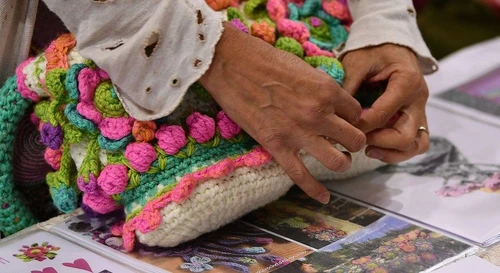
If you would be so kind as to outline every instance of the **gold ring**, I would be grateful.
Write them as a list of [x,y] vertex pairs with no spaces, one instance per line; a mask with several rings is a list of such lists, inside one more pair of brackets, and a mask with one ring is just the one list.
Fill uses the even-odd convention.
[[420,126],[418,129],[418,131],[423,131],[427,133],[428,135],[429,133],[428,129],[424,126]]

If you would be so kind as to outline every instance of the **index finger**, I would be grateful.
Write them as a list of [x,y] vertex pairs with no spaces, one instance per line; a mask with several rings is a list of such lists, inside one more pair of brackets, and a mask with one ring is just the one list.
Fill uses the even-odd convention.
[[298,156],[292,152],[288,151],[281,151],[274,155],[273,156],[277,163],[283,168],[285,172],[297,186],[298,186],[310,197],[318,201],[323,204],[327,204],[330,198],[330,194],[324,185],[319,182],[312,176]]
[[393,74],[389,80],[385,91],[373,104],[370,108],[363,110],[361,117],[356,126],[364,132],[369,132],[375,129],[382,128],[386,125],[393,115],[397,113],[401,109],[409,105],[413,97],[408,95],[407,90],[411,90],[412,86],[411,82],[396,74]]

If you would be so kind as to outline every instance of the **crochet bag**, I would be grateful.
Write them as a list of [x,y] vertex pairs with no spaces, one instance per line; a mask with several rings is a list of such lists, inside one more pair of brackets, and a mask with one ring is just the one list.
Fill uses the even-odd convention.
[[[126,113],[106,72],[78,54],[74,37],[66,33],[53,42],[44,53],[21,64],[15,76],[10,78],[0,90],[1,173],[0,182],[0,229],[8,236],[36,222],[23,203],[13,184],[11,160],[16,126],[27,111],[32,111],[31,121],[38,126],[42,143],[47,146],[44,159],[57,171],[46,174],[46,179],[55,205],[61,212],[69,212],[81,205],[87,214],[96,217],[119,211],[125,212],[124,221],[113,228],[113,234],[122,236],[126,250],[132,250],[136,241],[152,246],[175,246],[228,223],[247,213],[280,197],[294,184],[267,152],[237,126],[219,107],[201,85],[195,84],[190,87],[181,104],[172,114],[162,119],[147,122],[135,120]],[[313,66],[323,70],[341,84],[343,77],[342,65],[334,58],[334,49],[345,41],[350,18],[345,4],[340,1],[257,0],[245,2],[244,11],[254,22],[247,21],[236,8],[230,7],[227,11],[228,20],[241,30],[260,38],[280,49],[288,51],[300,57]],[[381,166],[381,162],[367,158],[363,151],[353,155],[353,167],[344,173],[331,172],[307,154],[302,154],[303,162],[317,179],[342,179],[369,171]],[[222,6],[216,6],[224,1],[206,2],[216,9],[227,8],[231,1]]]

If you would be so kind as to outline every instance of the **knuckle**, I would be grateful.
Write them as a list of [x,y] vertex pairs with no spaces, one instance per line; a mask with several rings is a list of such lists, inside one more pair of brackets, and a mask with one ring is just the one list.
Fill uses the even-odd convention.
[[352,124],[358,122],[361,116],[362,108],[359,102],[353,99],[354,100],[338,103],[340,102],[336,102],[336,107],[340,106],[347,111],[346,116],[346,121]]
[[402,136],[401,134],[399,141],[395,144],[397,144],[397,148],[396,149],[403,151],[407,151],[412,149],[414,147],[415,143],[415,138],[412,136],[408,134],[403,134]]
[[280,149],[284,148],[285,144],[284,142],[285,138],[283,133],[276,129],[267,129],[262,131],[260,139],[262,140],[260,141],[266,145],[264,146],[269,146],[275,149]]
[[314,100],[310,102],[309,101],[308,106],[305,112],[306,116],[307,119],[314,121],[318,121],[316,120],[325,114],[325,112],[324,103],[319,100]]
[[340,153],[329,157],[326,163],[327,165],[326,167],[331,170],[335,171],[342,172],[346,171],[350,166],[350,161],[344,154]]
[[377,116],[378,118],[376,122],[376,126],[380,128],[384,126],[386,126],[385,125],[389,119],[390,119],[391,115],[388,111],[383,109],[379,109],[377,112]]
[[286,170],[286,171],[288,175],[295,183],[299,184],[304,181],[306,174],[304,170],[298,167],[291,167]]
[[361,150],[366,144],[367,139],[365,134],[361,132],[359,132],[352,138],[351,143],[351,152],[356,152]]
[[418,67],[409,66],[401,67],[402,75],[405,79],[413,81],[418,80],[422,77],[422,75]]
[[327,84],[327,85],[324,86],[317,92],[316,97],[318,101],[322,102],[322,104],[333,103],[335,100],[335,94],[330,90],[335,90],[335,86],[331,86]]

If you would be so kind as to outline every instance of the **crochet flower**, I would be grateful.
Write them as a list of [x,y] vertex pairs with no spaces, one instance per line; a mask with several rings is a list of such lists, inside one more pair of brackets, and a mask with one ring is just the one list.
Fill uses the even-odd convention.
[[219,131],[222,137],[226,139],[230,139],[236,135],[240,133],[240,127],[233,121],[229,118],[225,112],[221,111],[217,114],[216,118],[217,122],[217,128]]
[[53,126],[49,123],[45,123],[42,127],[41,134],[41,142],[48,147],[54,150],[55,150],[59,149],[62,144],[63,140],[63,132],[60,126]]
[[405,261],[409,263],[416,263],[420,262],[420,257],[417,255],[413,253],[411,254],[409,254],[405,256]]
[[215,122],[212,118],[202,114],[195,112],[187,118],[186,122],[189,128],[189,132],[190,136],[194,138],[198,143],[204,143],[210,140],[214,136],[215,132]]
[[352,264],[358,265],[362,264],[365,264],[371,261],[371,260],[370,256],[364,256],[352,261]]
[[155,134],[156,126],[155,122],[151,121],[139,121],[135,120],[132,129],[132,134],[136,141],[139,142],[148,142],[152,140],[154,138]]
[[97,180],[97,183],[104,193],[109,195],[122,193],[126,188],[128,181],[127,171],[128,171],[127,167],[123,165],[117,164],[107,165],[102,171]]
[[431,262],[435,262],[437,259],[436,255],[431,252],[423,252],[422,254],[421,252],[421,257],[424,261]]
[[99,126],[100,131],[103,136],[112,140],[119,140],[130,134],[132,131],[132,127],[133,119],[131,118],[119,117],[117,118],[107,118],[103,119]]
[[167,154],[172,155],[176,154],[186,145],[187,141],[186,135],[184,130],[181,126],[173,125],[170,126],[162,125],[155,135],[158,140],[158,144]]
[[108,195],[107,195],[103,192],[98,190],[92,193],[88,193],[84,194],[83,199],[83,203],[85,204],[94,211],[101,214],[106,214],[114,211],[120,208],[116,205],[114,200]]
[[103,118],[102,114],[98,111],[97,110],[94,105],[93,102],[79,102],[77,105],[77,109],[78,113],[87,119],[97,124],[101,123]]
[[46,161],[53,169],[58,170],[59,170],[62,156],[62,150],[60,149],[54,150],[50,148],[48,148],[45,150],[44,157]]
[[419,239],[421,241],[417,241],[415,244],[418,250],[424,251],[428,251],[433,250],[433,245],[429,242]]
[[150,167],[153,162],[157,159],[157,155],[155,150],[153,146],[147,143],[132,143],[127,146],[125,152],[125,156],[129,161],[131,166],[136,170],[140,172],[146,172]]
[[339,19],[340,20],[349,22],[352,20],[348,9],[346,5],[338,1],[324,1],[322,4],[323,10],[330,15]]
[[57,254],[55,251],[58,251],[60,248],[48,244],[48,242],[45,242],[40,245],[37,243],[33,244],[30,246],[25,245],[19,250],[23,254],[14,254],[13,256],[24,261],[25,262],[29,262],[35,260],[40,262],[46,260],[47,258],[51,260],[55,258]]
[[231,19],[231,24],[235,27],[241,31],[243,31],[243,32],[248,34],[249,32],[248,28],[242,23],[240,19],[236,18],[232,20]]
[[81,191],[85,193],[93,193],[97,191],[98,189],[97,181],[94,176],[95,175],[90,174],[89,177],[88,182],[86,182],[84,177],[82,176],[77,179],[77,185],[80,190]]
[[183,269],[187,269],[191,272],[200,272],[212,270],[213,268],[210,264],[211,260],[210,258],[194,256],[190,258],[190,263],[186,262],[186,263],[181,264],[180,268]]
[[399,246],[401,250],[403,250],[405,252],[410,253],[415,251],[416,249],[416,248],[413,244],[409,243],[404,243]]

